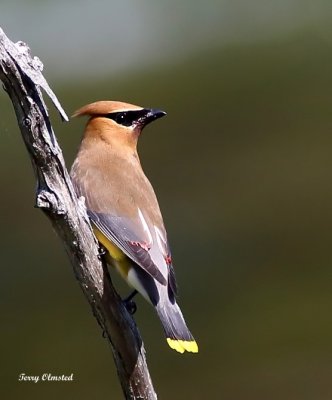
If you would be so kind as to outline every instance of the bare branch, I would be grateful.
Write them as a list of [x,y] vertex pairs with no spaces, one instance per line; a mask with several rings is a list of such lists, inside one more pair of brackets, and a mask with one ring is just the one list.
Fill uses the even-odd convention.
[[144,346],[134,321],[127,311],[112,285],[107,269],[100,259],[98,245],[92,232],[83,201],[76,196],[64,162],[62,152],[56,140],[42,96],[41,89],[46,92],[64,120],[69,121],[67,116],[42,74],[42,64],[38,58],[32,58],[28,46],[21,42],[15,44],[9,40],[0,27],[0,78],[13,103],[21,133],[32,161],[37,180],[36,206],[42,209],[48,217],[64,244],[74,269],[75,275],[92,309],[94,315],[110,343],[123,391],[126,399],[142,399],[155,400],[157,396],[154,390],[146,362]]

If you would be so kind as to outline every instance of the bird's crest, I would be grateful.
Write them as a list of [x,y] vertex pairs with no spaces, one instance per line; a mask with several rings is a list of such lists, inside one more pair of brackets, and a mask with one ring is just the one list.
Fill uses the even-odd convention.
[[143,108],[139,106],[134,105],[127,103],[115,101],[98,101],[84,106],[73,113],[72,117],[84,116],[88,116],[103,115],[118,112],[122,112],[134,110],[142,110]]

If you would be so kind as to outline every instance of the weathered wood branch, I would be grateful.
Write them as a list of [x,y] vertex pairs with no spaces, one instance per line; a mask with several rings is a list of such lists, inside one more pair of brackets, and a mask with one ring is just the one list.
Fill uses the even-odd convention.
[[30,51],[26,44],[19,42],[15,44],[9,40],[0,27],[0,79],[13,104],[22,136],[30,156],[37,180],[36,206],[43,210],[63,242],[72,264],[75,275],[92,309],[94,315],[110,343],[123,391],[126,399],[144,399],[153,400],[157,398],[152,383],[146,361],[144,346],[134,321],[127,311],[112,285],[108,271],[100,258],[97,242],[92,232],[83,201],[76,196],[64,162],[62,152],[56,140],[42,96],[41,89],[46,92],[64,120],[68,121],[66,114],[42,74],[42,64],[39,59],[30,55]]

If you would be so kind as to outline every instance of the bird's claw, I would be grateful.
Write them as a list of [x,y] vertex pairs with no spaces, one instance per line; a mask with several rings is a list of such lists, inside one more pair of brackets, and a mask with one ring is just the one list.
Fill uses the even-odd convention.
[[107,252],[104,246],[100,245],[102,246],[99,246],[99,251],[98,258],[101,259],[105,256]]
[[137,307],[136,303],[132,300],[136,294],[139,292],[135,289],[128,297],[123,300],[123,302],[128,312],[132,315],[136,312],[137,308]]
[[130,300],[125,300],[123,301],[126,308],[128,312],[132,315],[137,311],[137,306],[135,302],[133,300],[129,299]]

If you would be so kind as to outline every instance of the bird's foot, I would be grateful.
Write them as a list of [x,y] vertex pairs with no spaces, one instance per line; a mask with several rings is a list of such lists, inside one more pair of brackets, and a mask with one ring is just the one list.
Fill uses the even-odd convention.
[[137,307],[136,303],[132,300],[134,296],[138,293],[137,290],[134,290],[128,297],[123,300],[123,302],[128,312],[132,315],[136,312],[137,308]]
[[107,252],[105,247],[101,245],[99,247],[99,251],[98,258],[101,259],[106,256]]
[[124,304],[126,308],[129,313],[129,314],[133,315],[137,311],[137,307],[136,303],[132,300],[128,300],[130,301],[125,301]]

